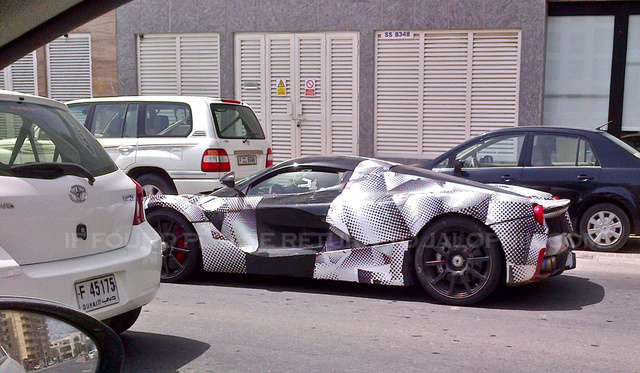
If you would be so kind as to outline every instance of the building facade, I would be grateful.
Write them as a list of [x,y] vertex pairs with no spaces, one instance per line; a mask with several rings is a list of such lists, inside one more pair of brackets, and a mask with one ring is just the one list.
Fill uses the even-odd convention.
[[[593,128],[609,123],[605,128],[616,135],[640,131],[640,116],[636,115],[640,93],[640,1],[438,0],[135,0],[36,52],[37,65],[47,61],[47,68],[39,68],[37,92],[64,100],[84,96],[155,94],[204,95],[241,99],[252,105],[272,142],[276,160],[311,154],[353,154],[390,159],[410,163],[428,159],[473,136],[502,127],[540,125]],[[89,41],[89,72],[76,63],[56,65],[71,48],[73,37]],[[71,71],[85,77],[84,86],[80,77],[69,78]]]

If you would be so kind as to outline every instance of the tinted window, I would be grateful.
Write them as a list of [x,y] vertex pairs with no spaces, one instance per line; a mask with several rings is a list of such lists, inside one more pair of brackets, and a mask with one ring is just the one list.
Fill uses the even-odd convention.
[[129,104],[125,118],[124,128],[124,132],[123,137],[137,137],[137,124],[138,110],[139,104]]
[[69,107],[71,112],[74,116],[80,123],[85,124],[86,118],[87,117],[90,106],[90,104],[79,104],[77,105],[70,105]]
[[192,132],[192,120],[191,109],[187,104],[175,103],[154,103],[146,105],[143,136],[150,137],[186,137]]
[[67,111],[55,108],[26,103],[18,104],[7,102],[0,102],[0,169],[10,173],[10,167],[30,163],[55,162],[66,162],[79,164],[96,176],[115,171],[117,168],[109,156],[91,134]]
[[521,154],[525,137],[524,133],[515,135],[509,135],[494,137],[475,143],[459,152],[456,156],[456,159],[460,159],[464,161],[464,166],[468,168],[491,167],[514,167],[518,166],[519,159]]
[[109,138],[120,137],[122,136],[124,123],[127,107],[127,103],[117,103],[113,104],[97,104],[95,107],[91,126],[89,127],[96,138]]
[[531,164],[532,166],[547,167],[588,166],[593,166],[597,164],[597,160],[593,151],[589,143],[583,138],[574,136],[552,135],[534,135],[533,142]]
[[344,172],[315,171],[311,170],[295,170],[297,171],[281,173],[260,182],[252,187],[247,193],[247,195],[283,194],[304,193],[335,186],[341,183]]
[[224,139],[265,139],[264,133],[257,118],[252,110],[248,107],[239,105],[223,104],[212,104],[211,107],[218,136]]

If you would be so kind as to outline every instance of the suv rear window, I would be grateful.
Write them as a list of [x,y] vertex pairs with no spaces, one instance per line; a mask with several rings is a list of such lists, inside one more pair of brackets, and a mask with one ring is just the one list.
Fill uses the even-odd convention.
[[28,103],[0,102],[0,171],[11,176],[11,166],[49,162],[61,163],[61,162],[78,164],[88,170],[93,176],[97,176],[116,171],[117,167],[102,147],[88,131],[67,111],[51,107]]
[[211,104],[211,110],[213,115],[217,133],[219,138],[224,139],[265,139],[264,133],[257,118],[254,113],[249,107],[245,106],[229,104]]

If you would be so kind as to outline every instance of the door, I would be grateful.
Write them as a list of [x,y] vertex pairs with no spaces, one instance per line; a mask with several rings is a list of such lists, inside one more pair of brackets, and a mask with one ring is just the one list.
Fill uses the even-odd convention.
[[527,160],[520,184],[529,187],[544,191],[563,198],[569,198],[574,203],[581,200],[583,195],[594,188],[594,183],[598,182],[601,168],[589,142],[584,138],[577,136],[547,133],[533,134],[530,160]]
[[454,162],[460,162],[462,166],[460,172],[454,172],[454,168],[449,168],[445,170],[438,170],[443,172],[485,183],[493,183],[518,184],[522,176],[523,169],[522,164],[523,160],[523,152],[526,135],[523,133],[517,133],[483,138],[459,151],[454,157]]
[[272,145],[275,160],[282,160],[303,155],[334,154],[357,154],[357,145],[358,33],[268,34],[236,34],[236,95],[251,106],[266,129]]
[[137,130],[138,110],[139,104],[116,103],[103,103],[95,104],[93,109],[89,114],[86,125],[92,133],[101,144],[120,169],[125,170],[136,162],[137,152]]

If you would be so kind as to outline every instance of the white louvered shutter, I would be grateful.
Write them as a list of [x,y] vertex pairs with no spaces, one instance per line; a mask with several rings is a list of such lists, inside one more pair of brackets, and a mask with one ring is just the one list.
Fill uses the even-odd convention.
[[165,35],[146,35],[138,37],[138,69],[139,91],[139,95],[174,95],[178,94],[178,64],[177,41],[175,36]]
[[[297,92],[296,99],[298,118],[298,138],[296,142],[297,150],[295,155],[313,155],[326,154],[326,127],[323,122],[323,101],[325,97],[323,79],[325,66],[324,55],[324,38],[322,34],[296,34],[298,73],[295,77],[296,81],[295,88]],[[305,84],[307,80],[315,80],[315,95],[305,96],[306,88]]]
[[153,34],[145,34],[138,37],[138,77],[139,95],[190,95],[219,97],[220,71],[219,38],[218,34],[183,34],[175,35]]
[[343,34],[327,34],[327,75],[328,94],[327,117],[328,127],[327,132],[330,138],[327,154],[352,155],[358,155],[358,33],[347,33]]
[[0,89],[4,89],[29,94],[38,95],[37,83],[36,56],[35,52],[31,52],[12,64],[0,71]]
[[47,45],[47,68],[49,83],[48,91],[49,97],[63,102],[75,99],[88,98],[92,97],[91,54],[91,43],[89,34],[70,34],[57,39]]
[[[269,88],[268,99],[269,122],[267,126],[269,127],[270,139],[274,155],[274,160],[279,161],[288,159],[294,157],[294,144],[292,140],[295,129],[294,123],[292,119],[291,94],[294,67],[293,66],[293,53],[294,39],[293,35],[284,35],[275,34],[266,36],[267,59],[266,63],[267,71],[267,80]],[[286,84],[287,94],[284,96],[277,96],[277,84],[279,79],[284,79]]]
[[236,35],[235,44],[235,56],[234,60],[235,66],[235,97],[247,103],[253,110],[261,123],[265,128],[266,120],[265,112],[266,92],[267,86],[264,81],[265,80],[264,57],[265,52],[264,41],[264,36],[260,35]]
[[471,131],[470,136],[475,136],[501,128],[517,125],[518,112],[519,70],[520,55],[519,50],[519,32],[499,32],[487,33],[474,33],[473,39],[472,83],[471,102]]
[[[492,130],[517,125],[518,103],[520,32],[507,30],[479,31],[414,32],[414,39],[384,39],[381,32],[377,34],[376,64],[376,156],[414,156],[432,158],[471,137]],[[399,111],[405,114],[396,115]]]
[[419,92],[422,62],[420,40],[416,39],[378,39],[376,51],[376,76],[375,105],[376,109],[375,128],[376,135],[375,140],[376,154],[412,155],[418,152],[419,146],[419,118],[418,107],[421,101]]
[[421,137],[423,153],[435,153],[439,154],[451,148],[451,144],[458,144],[468,137],[468,97],[469,76],[468,72],[469,50],[469,36],[467,32],[461,33],[447,33],[423,34],[424,52],[423,107]]

